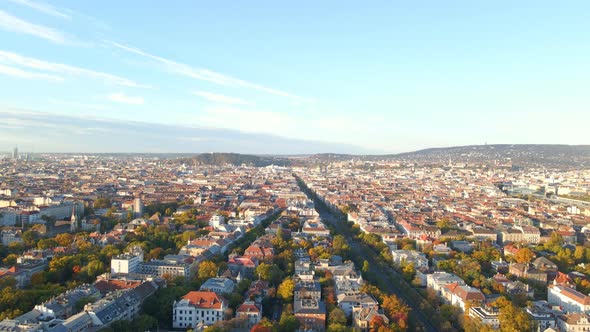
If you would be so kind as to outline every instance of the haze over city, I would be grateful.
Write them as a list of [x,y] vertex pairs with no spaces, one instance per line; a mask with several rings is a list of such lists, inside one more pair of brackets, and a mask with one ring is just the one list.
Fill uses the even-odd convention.
[[[588,100],[590,41],[587,1],[570,1],[558,4],[550,1],[503,1],[488,3],[468,1],[382,2],[302,1],[287,3],[268,1],[246,2],[164,2],[148,6],[142,1],[103,1],[99,2],[10,0],[0,3],[0,150],[7,151],[18,143],[22,151],[81,152],[174,152],[313,153],[317,152],[392,153],[431,147],[493,143],[540,143],[587,144]],[[38,139],[37,132],[43,132],[43,140]]]

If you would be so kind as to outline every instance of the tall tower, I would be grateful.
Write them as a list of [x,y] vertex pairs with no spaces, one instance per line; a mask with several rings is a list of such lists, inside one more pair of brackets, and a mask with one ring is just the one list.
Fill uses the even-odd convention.
[[76,207],[75,202],[72,208],[71,225],[71,230],[72,232],[76,232],[77,228],[78,228],[77,221],[76,211]]
[[16,145],[13,150],[12,157],[13,160],[17,160],[19,156],[18,152],[18,148]]
[[134,204],[133,208],[136,219],[142,216],[144,212],[144,206],[141,197],[136,197],[134,200]]

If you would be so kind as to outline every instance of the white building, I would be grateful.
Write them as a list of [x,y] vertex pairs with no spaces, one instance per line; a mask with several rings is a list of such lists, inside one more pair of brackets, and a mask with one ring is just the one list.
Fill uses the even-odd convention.
[[586,312],[590,310],[590,297],[568,287],[557,285],[548,285],[548,302],[553,305],[557,305],[561,307],[563,312],[571,313]]
[[260,322],[262,318],[262,312],[261,307],[252,301],[246,301],[241,305],[237,309],[236,313],[236,317],[245,319],[247,323],[247,328],[251,328]]
[[492,308],[484,307],[471,307],[469,310],[469,316],[478,320],[482,323],[487,325],[495,329],[499,329],[500,325],[499,318],[499,311]]
[[1,233],[1,239],[2,245],[7,246],[11,243],[14,242],[22,243],[23,241],[21,237],[21,233],[20,231],[12,230],[2,230]]
[[449,284],[456,283],[460,285],[465,285],[465,282],[459,277],[453,274],[445,272],[435,272],[435,273],[427,275],[426,280],[427,278],[427,288],[435,291],[439,297],[441,296],[443,291],[443,287]]
[[180,328],[184,329],[193,328],[201,323],[207,326],[212,325],[218,321],[223,320],[225,311],[228,307],[227,300],[221,296],[213,292],[191,291],[184,296],[180,301],[175,301],[173,305],[173,328]]
[[413,263],[415,268],[417,269],[421,267],[425,267],[428,268],[428,260],[425,255],[417,251],[411,250],[391,250],[393,261],[395,264],[400,265],[405,262],[406,263]]
[[558,316],[557,321],[557,326],[560,332],[565,332],[590,331],[590,315],[583,313],[571,313],[564,315]]
[[226,221],[225,220],[224,216],[217,214],[211,217],[209,221],[209,225],[215,229],[216,229],[222,224]]
[[130,251],[130,252],[116,256],[111,259],[111,273],[116,274],[124,274],[135,273],[139,272],[139,266],[143,261],[143,250],[138,246],[134,246]]

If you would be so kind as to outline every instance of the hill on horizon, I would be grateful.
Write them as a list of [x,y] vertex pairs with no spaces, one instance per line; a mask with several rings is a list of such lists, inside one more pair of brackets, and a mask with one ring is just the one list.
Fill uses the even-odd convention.
[[245,165],[259,167],[265,167],[270,165],[283,166],[290,166],[291,164],[290,160],[286,158],[271,156],[262,156],[246,154],[230,153],[203,153],[189,158],[180,158],[179,162],[187,164],[210,165],[224,165],[228,164],[236,166]]
[[398,160],[437,164],[444,164],[461,162],[468,163],[495,164],[508,164],[526,167],[539,166],[563,168],[590,168],[590,145],[535,144],[496,144],[492,145],[475,145],[435,148],[431,148],[396,154],[372,155],[360,155],[327,153],[311,155],[309,159],[320,161],[333,161],[354,159],[371,161],[386,160]]

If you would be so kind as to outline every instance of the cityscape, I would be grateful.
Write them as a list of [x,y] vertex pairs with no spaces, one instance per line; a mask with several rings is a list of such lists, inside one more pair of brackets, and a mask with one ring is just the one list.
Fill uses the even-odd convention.
[[[291,157],[230,154],[206,154],[187,156],[69,154],[27,154],[15,148],[0,159],[0,222],[2,226],[0,331],[137,331],[154,330],[235,331],[481,331],[513,328],[518,331],[577,331],[590,327],[590,269],[590,170],[573,167],[566,162],[559,166],[547,155],[548,164],[530,165],[530,147],[514,145],[499,153],[501,146],[464,147],[472,152],[457,158],[453,148],[382,157],[323,154]],[[543,146],[557,155],[570,147]]]
[[586,332],[590,330],[590,84],[590,2],[533,0],[315,1],[152,1],[2,0],[0,12],[0,332]]

